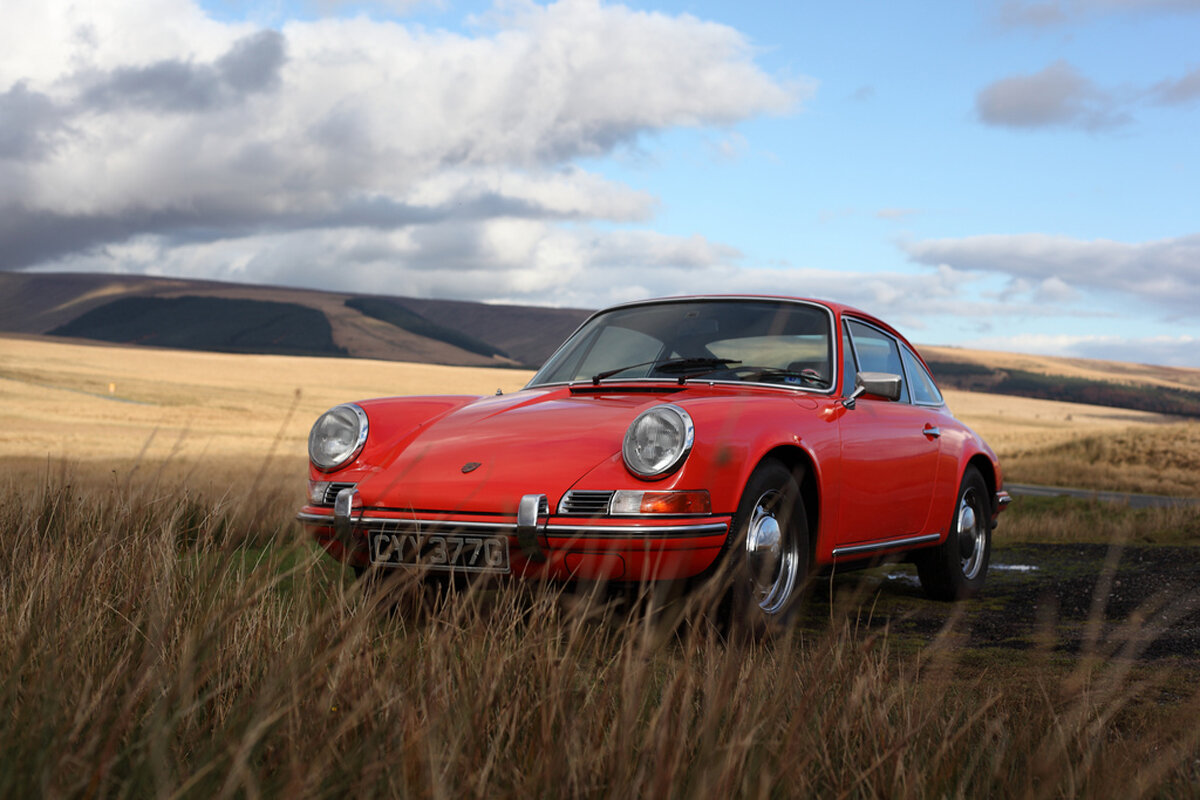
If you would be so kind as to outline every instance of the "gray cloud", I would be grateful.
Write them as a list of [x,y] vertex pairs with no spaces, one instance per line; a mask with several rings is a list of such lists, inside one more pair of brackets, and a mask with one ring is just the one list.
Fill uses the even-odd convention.
[[188,61],[164,60],[146,66],[114,68],[110,71],[79,77],[86,87],[78,102],[85,110],[110,111],[127,107],[162,112],[203,112],[224,104],[239,102],[247,95],[268,90],[279,85],[279,74],[285,60],[283,36],[277,31],[265,30],[234,42],[229,51],[211,64],[194,64]]
[[1114,14],[1146,15],[1200,10],[1200,0],[1046,0],[1042,2],[1028,2],[1024,0],[1003,0],[996,11],[996,17],[1000,24],[1011,27],[1047,27],[1084,20],[1091,17]]
[[1088,79],[1081,75],[1067,62],[1060,60],[1033,74],[1014,76],[998,80],[981,90],[976,96],[976,110],[981,121],[990,125],[1019,128],[1074,127],[1092,131],[1113,127],[1127,122],[1129,118],[1110,95],[1100,90]]
[[1165,105],[1181,105],[1200,99],[1200,67],[1189,72],[1178,80],[1161,82],[1150,90],[1149,95],[1154,102]]
[[[401,203],[385,197],[352,197],[329,209],[271,213],[244,203],[209,203],[170,209],[127,209],[118,214],[74,215],[31,210],[16,204],[0,209],[0,269],[18,269],[136,236],[154,236],[161,247],[223,239],[295,232],[307,230],[368,229],[391,231],[428,227],[440,232],[436,235],[450,240],[464,235],[464,227],[446,227],[493,219],[573,220],[582,218],[569,210],[543,206],[529,199],[482,191],[471,194],[459,194],[451,203],[419,206]],[[432,248],[432,266],[447,267],[444,250]]]
[[1062,236],[1023,234],[1019,235],[992,235],[902,243],[902,247],[915,262],[928,265],[948,265],[957,270],[982,271],[1037,281],[1047,293],[1057,298],[1065,298],[1071,288],[1089,288],[1118,293],[1126,297],[1152,303],[1179,317],[1200,317],[1200,234],[1135,244],[1103,240],[1084,241]]
[[53,148],[56,134],[61,134],[65,116],[52,99],[43,93],[29,90],[23,82],[19,82],[0,96],[0,159],[35,160],[42,158]]
[[214,65],[216,71],[226,85],[238,93],[246,94],[265,91],[279,87],[280,81],[280,71],[286,60],[285,40],[277,30],[263,30],[235,42],[228,52],[217,60]]

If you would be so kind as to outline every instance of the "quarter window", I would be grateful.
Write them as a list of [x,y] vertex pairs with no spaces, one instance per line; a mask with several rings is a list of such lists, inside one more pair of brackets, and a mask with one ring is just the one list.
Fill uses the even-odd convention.
[[901,353],[906,372],[910,383],[914,403],[934,405],[941,405],[943,400],[939,390],[932,378],[921,362],[907,347],[903,347]]
[[881,331],[859,322],[852,320],[847,323],[852,336],[860,370],[864,372],[879,372],[901,376],[901,402],[909,402],[909,391],[905,379],[899,349],[895,340]]

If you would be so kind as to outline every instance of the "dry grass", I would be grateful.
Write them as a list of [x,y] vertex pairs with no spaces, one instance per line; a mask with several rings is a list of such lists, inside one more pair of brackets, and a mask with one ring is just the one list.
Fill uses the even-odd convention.
[[1200,497],[1200,422],[1182,422],[1166,427],[1145,427],[1117,430],[1101,435],[1094,435],[1049,444],[1044,446],[1010,450],[1003,460],[1006,478],[1012,482],[1191,497]]
[[[829,623],[774,643],[730,646],[703,617],[688,612],[677,629],[648,614],[648,606],[591,605],[551,587],[466,592],[433,612],[410,593],[369,593],[307,541],[292,520],[302,486],[305,434],[313,416],[337,401],[384,394],[509,391],[525,383],[529,373],[345,360],[215,355],[0,339],[0,401],[8,415],[0,443],[6,469],[0,477],[0,773],[0,796],[194,796],[608,797],[819,796],[862,797],[1122,797],[1195,795],[1200,785],[1200,695],[1181,673],[1108,658],[1122,643],[1100,641],[1076,663],[1046,647],[1018,658],[982,659],[957,647],[957,613],[932,645],[917,646],[851,623],[860,611],[840,608]],[[1047,403],[993,416],[1024,420],[1038,443]]]
[[1005,513],[995,534],[994,541],[1002,545],[1014,543],[1078,543],[1109,544],[1114,542],[1142,545],[1200,546],[1200,505],[1187,505],[1133,509],[1118,503],[1082,498],[1020,496]]
[[497,388],[513,392],[529,380],[530,372],[489,368],[465,368],[364,360],[216,354],[161,349],[62,343],[54,340],[0,337],[0,407],[4,408],[7,423],[0,432],[0,458],[43,460],[47,457],[130,465],[140,458],[171,463],[175,467],[219,460],[250,459],[257,466],[269,450],[301,476],[306,462],[305,443],[310,424],[322,411],[340,402],[367,397],[421,394],[493,394]]
[[955,646],[956,614],[933,644],[902,656],[889,637],[837,621],[772,644],[729,646],[698,616],[674,629],[644,614],[509,586],[486,592],[467,591],[432,612],[412,613],[413,595],[366,594],[292,527],[284,485],[269,477],[253,495],[204,495],[147,471],[127,483],[56,467],[36,480],[12,472],[0,481],[7,501],[0,512],[0,796],[611,797],[1133,797],[1194,795],[1200,780],[1199,696],[1191,686],[1181,701],[1164,706],[1153,701],[1164,686],[1179,690],[1173,674],[1097,658],[1066,665],[1048,649],[1034,654],[1025,668],[981,665]]
[[1014,453],[1051,446],[1092,436],[1104,436],[1125,430],[1136,431],[1170,430],[1181,422],[1180,417],[1132,410],[977,392],[946,390],[944,394],[950,410],[987,440],[1003,461]]
[[[274,445],[276,458],[303,469],[305,437],[312,420],[324,409],[346,400],[389,395],[436,394],[491,394],[498,388],[508,393],[522,387],[532,374],[526,371],[344,359],[236,355],[101,345],[71,344],[48,339],[0,337],[0,401],[12,422],[0,431],[0,457],[38,460],[52,458],[132,464],[138,457],[178,464],[242,458],[258,459]],[[949,405],[956,414],[982,434],[1001,456],[1127,428],[1153,430],[1177,424],[1177,418],[1134,411],[978,393],[946,391]]]

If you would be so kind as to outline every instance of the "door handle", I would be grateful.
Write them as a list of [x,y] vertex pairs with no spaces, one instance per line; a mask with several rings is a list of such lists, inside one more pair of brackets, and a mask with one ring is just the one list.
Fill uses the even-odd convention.
[[940,428],[930,425],[926,425],[923,430],[923,435],[936,438],[941,436]]

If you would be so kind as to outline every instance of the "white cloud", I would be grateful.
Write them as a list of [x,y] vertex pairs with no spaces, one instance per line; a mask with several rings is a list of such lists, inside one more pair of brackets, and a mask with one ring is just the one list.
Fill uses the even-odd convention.
[[1105,240],[1084,241],[1068,237],[1039,234],[991,235],[901,243],[902,247],[914,261],[928,265],[947,264],[958,270],[982,271],[1043,282],[1042,288],[1061,296],[1063,287],[1088,288],[1118,293],[1126,297],[1153,303],[1179,316],[1194,317],[1200,314],[1200,234],[1134,244]]
[[902,220],[920,213],[918,210],[909,208],[885,208],[877,211],[875,216],[880,219],[895,221]]
[[1069,303],[1079,298],[1079,293],[1059,277],[1049,277],[1040,282],[1036,290],[1035,299],[1040,302],[1051,303]]
[[641,230],[601,231],[589,225],[562,226],[542,220],[509,218],[423,225],[401,231],[364,227],[256,235],[220,241],[166,244],[159,237],[143,236],[101,252],[72,256],[47,268],[95,271],[142,272],[267,284],[289,282],[335,290],[591,308],[636,298],[703,293],[761,293],[828,298],[863,308],[909,331],[921,331],[933,316],[958,315],[972,319],[1042,312],[1044,308],[987,299],[966,300],[977,277],[945,266],[919,273],[874,273],[805,268],[767,268],[746,264],[740,251],[699,236],[679,237]]
[[1193,336],[1159,336],[1136,338],[1100,335],[1046,334],[1017,334],[1010,336],[981,338],[962,343],[964,346],[990,350],[1106,360],[1170,366],[1193,367],[1200,366],[1200,338]]
[[[756,65],[754,48],[741,33],[724,25],[585,0],[552,3],[504,2],[477,22],[472,36],[359,17],[287,22],[278,32],[213,20],[190,0],[116,0],[100,5],[62,0],[15,0],[0,31],[0,268],[86,267],[103,270],[181,270],[181,274],[323,286],[352,262],[350,280],[369,285],[379,274],[413,274],[422,293],[487,296],[524,293],[533,273],[575,270],[598,252],[612,252],[654,267],[656,257],[677,265],[704,263],[732,251],[700,239],[606,232],[586,224],[646,222],[656,210],[655,197],[583,170],[576,161],[636,147],[641,137],[677,127],[715,127],[729,143],[742,141],[731,125],[758,115],[791,112],[813,90],[809,83],[776,80]],[[650,249],[636,254],[629,242],[638,235]]]

